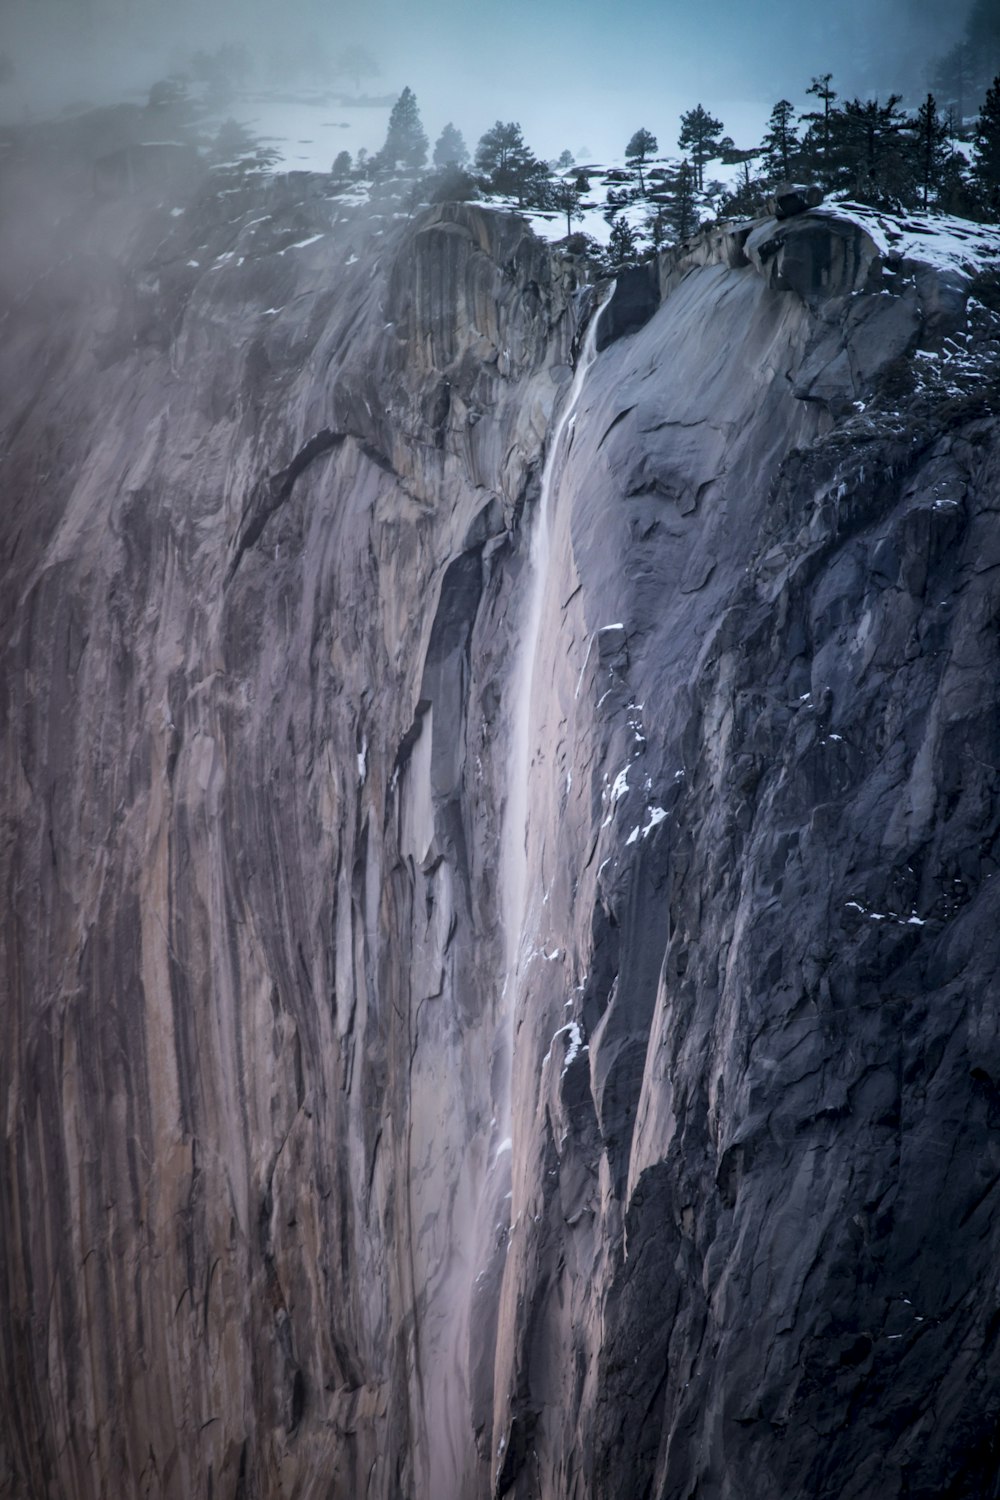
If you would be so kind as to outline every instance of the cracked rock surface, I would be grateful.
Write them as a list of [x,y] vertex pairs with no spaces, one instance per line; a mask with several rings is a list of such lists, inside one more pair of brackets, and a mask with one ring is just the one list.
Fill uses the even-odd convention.
[[[983,1497],[994,1495],[1000,1409],[998,907],[1000,741],[998,307],[990,286],[882,259],[862,228],[813,213],[709,235],[612,294],[581,378],[583,336],[600,294],[514,216],[475,206],[340,208],[325,179],[295,175],[221,193],[208,181],[176,203],[69,195],[73,241],[30,256],[12,221],[4,228],[0,549],[0,933],[5,1041],[0,1053],[0,1494],[22,1500],[89,1500],[122,1495],[239,1500],[529,1500]],[[21,227],[49,211],[14,164]],[[524,789],[512,787],[519,725],[528,738]],[[509,849],[526,851],[516,909]],[[544,511],[548,553],[528,551]]]

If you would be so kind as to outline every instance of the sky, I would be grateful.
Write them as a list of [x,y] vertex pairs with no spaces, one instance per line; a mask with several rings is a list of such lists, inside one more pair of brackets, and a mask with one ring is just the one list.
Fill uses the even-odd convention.
[[380,74],[365,85],[374,92],[396,94],[406,83],[415,90],[432,139],[447,119],[455,120],[471,145],[496,118],[517,119],[536,153],[551,157],[563,149],[608,158],[640,124],[657,133],[663,150],[675,149],[679,112],[700,102],[721,118],[739,145],[756,138],[773,102],[785,95],[800,105],[812,75],[831,70],[844,93],[918,92],[926,83],[926,61],[958,40],[970,0],[674,0],[485,0],[168,0],[0,0],[0,51],[12,57],[17,73],[0,91],[0,116],[44,113],[78,99],[102,102],[141,94],[187,52],[242,40],[256,57],[254,85],[316,88],[335,81],[324,76],[324,62],[351,44],[365,45],[379,61]]

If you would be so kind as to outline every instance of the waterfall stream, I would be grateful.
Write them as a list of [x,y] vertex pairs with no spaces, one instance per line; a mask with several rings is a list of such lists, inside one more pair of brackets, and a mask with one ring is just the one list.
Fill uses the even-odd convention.
[[528,838],[529,790],[537,717],[533,709],[537,657],[544,605],[550,579],[552,515],[554,497],[567,449],[566,436],[572,432],[588,373],[597,356],[596,340],[603,300],[594,311],[580,352],[572,383],[552,436],[545,459],[529,556],[530,577],[521,647],[513,677],[510,762],[501,852],[500,888],[505,940],[505,1031],[506,1061],[504,1097],[497,1101],[498,1140],[506,1145],[511,1136],[511,1087],[513,1040],[517,1004],[523,970],[530,953],[534,930],[528,905]]

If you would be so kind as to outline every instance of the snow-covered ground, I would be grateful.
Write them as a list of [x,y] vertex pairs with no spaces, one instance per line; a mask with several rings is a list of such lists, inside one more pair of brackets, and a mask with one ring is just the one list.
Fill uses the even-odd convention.
[[861,205],[834,202],[824,204],[817,212],[840,218],[849,218],[865,228],[883,256],[895,256],[932,265],[944,270],[958,270],[972,276],[1000,259],[1000,226],[980,224],[932,211],[894,215]]
[[347,150],[354,158],[360,148],[372,153],[381,147],[385,139],[392,100],[358,104],[338,95],[316,91],[284,96],[262,93],[237,97],[225,112],[261,139],[262,144],[279,152],[275,170],[302,170],[329,172],[333,161],[339,152]]

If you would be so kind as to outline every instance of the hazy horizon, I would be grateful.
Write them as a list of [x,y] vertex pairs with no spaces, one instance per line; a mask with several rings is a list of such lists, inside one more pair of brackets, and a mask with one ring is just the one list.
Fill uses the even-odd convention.
[[234,42],[245,44],[253,60],[250,88],[343,86],[331,73],[335,59],[349,45],[364,45],[379,63],[379,73],[362,84],[374,94],[397,94],[404,84],[414,88],[431,138],[449,118],[463,130],[470,147],[496,118],[519,118],[531,146],[547,157],[566,149],[608,155],[641,123],[655,132],[664,151],[675,150],[678,114],[699,101],[720,117],[737,141],[757,132],[771,105],[784,95],[801,104],[812,75],[831,70],[842,94],[921,89],[930,60],[948,50],[961,33],[970,4],[926,0],[843,0],[838,9],[775,0],[751,14],[744,0],[718,0],[710,10],[672,1],[626,0],[613,16],[591,0],[552,0],[542,9],[526,0],[510,0],[502,9],[473,7],[464,0],[426,0],[422,7],[393,0],[331,6],[318,0],[179,0],[171,6],[151,0],[0,0],[0,50],[13,60],[16,75],[0,93],[0,108],[7,119],[51,112],[75,102],[110,103],[125,97],[143,98],[154,80],[177,68],[192,52]]

